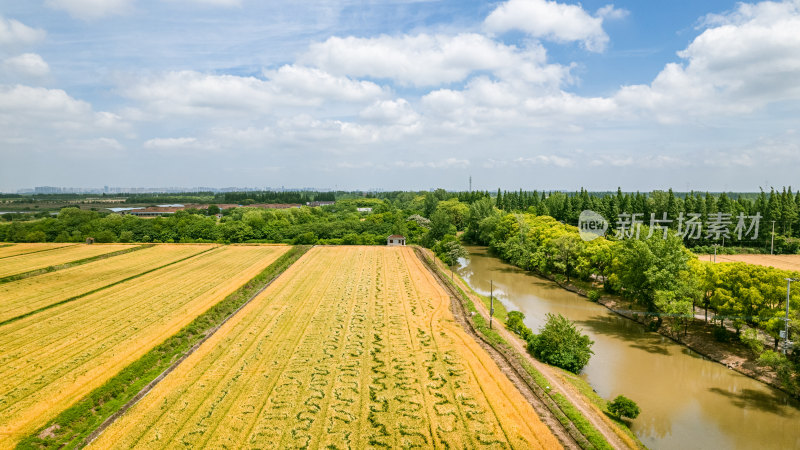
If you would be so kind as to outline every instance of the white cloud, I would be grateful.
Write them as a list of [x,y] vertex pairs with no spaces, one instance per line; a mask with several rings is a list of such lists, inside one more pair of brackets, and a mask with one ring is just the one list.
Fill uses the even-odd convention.
[[470,161],[465,159],[455,158],[453,157],[435,161],[397,161],[391,164],[395,167],[406,169],[428,168],[431,169],[444,169],[455,168],[462,169],[470,166]]
[[433,86],[463,81],[476,72],[492,72],[501,77],[515,76],[540,83],[561,84],[568,75],[568,70],[562,66],[546,64],[546,53],[543,47],[533,44],[528,48],[520,48],[495,41],[483,35],[472,33],[464,33],[452,36],[421,34],[395,37],[383,36],[373,38],[333,37],[323,42],[312,44],[307,53],[300,58],[300,62],[315,66],[337,75],[392,80],[402,85]]
[[628,17],[630,13],[627,9],[616,8],[613,4],[609,4],[597,9],[596,16],[601,18],[605,20],[619,20]]
[[195,137],[181,137],[177,138],[155,138],[147,140],[143,144],[143,148],[151,150],[182,154],[192,154],[198,151],[212,152],[221,150],[222,146],[214,140],[208,139],[199,139]]
[[0,15],[0,50],[6,49],[13,50],[22,47],[29,46],[44,40],[46,33],[44,30],[32,28],[14,19],[6,19]]
[[[603,17],[593,17],[580,6],[545,0],[509,0],[496,8],[485,20],[484,26],[488,31],[501,33],[513,30],[520,30],[534,37],[547,39],[559,42],[580,42],[588,51],[601,52],[606,48],[609,38],[603,29]],[[607,10],[602,7],[600,12],[611,14],[613,10]]]
[[800,35],[800,2],[765,2],[754,5],[741,4],[730,14],[705,17],[704,23],[710,25],[684,50],[678,53],[685,63],[668,63],[650,85],[636,85],[623,87],[615,98],[622,105],[653,112],[663,121],[679,121],[687,116],[718,114],[740,114],[752,112],[772,102],[799,99],[800,95]]
[[384,100],[378,101],[364,109],[360,114],[360,117],[368,121],[384,124],[391,124],[410,125],[416,123],[420,120],[420,115],[414,111],[408,102],[401,98],[396,100]]
[[368,81],[358,81],[343,77],[337,77],[319,69],[303,67],[292,65],[284,65],[276,71],[268,71],[263,73],[278,92],[299,99],[306,99],[316,103],[326,100],[334,100],[350,102],[362,102],[369,101],[375,98],[384,96],[384,90],[376,84]]
[[129,133],[129,126],[118,116],[112,113],[94,111],[90,104],[72,97],[62,90],[23,86],[0,86],[0,148],[6,150],[23,149],[27,151],[68,152],[80,152],[80,146],[85,144],[89,148],[95,149],[120,150],[112,141],[114,135]]
[[213,75],[190,71],[169,72],[154,78],[141,80],[135,84],[122,88],[124,94],[147,105],[150,109],[163,114],[209,115],[230,114],[238,115],[274,113],[277,108],[291,106],[318,106],[328,101],[365,103],[384,96],[386,91],[374,83],[333,76],[317,69],[283,65],[279,70],[266,72],[267,79],[229,75]]
[[132,9],[133,0],[47,0],[46,5],[52,8],[66,11],[67,13],[76,18],[84,20],[94,20],[113,15],[124,14]]
[[20,55],[6,59],[3,64],[6,71],[25,77],[31,77],[38,78],[46,76],[50,71],[49,65],[42,59],[40,55],[32,53],[25,53]]

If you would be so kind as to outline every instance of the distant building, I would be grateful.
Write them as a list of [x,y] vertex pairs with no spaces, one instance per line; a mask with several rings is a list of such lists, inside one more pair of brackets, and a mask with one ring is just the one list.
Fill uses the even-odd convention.
[[387,239],[387,245],[390,246],[404,246],[406,243],[406,239],[404,236],[400,235],[390,235]]
[[156,217],[175,214],[176,212],[185,209],[182,207],[150,207],[146,208],[127,211],[122,214],[128,214],[140,217]]
[[304,205],[298,204],[252,204],[246,206],[252,208],[271,209],[285,209],[296,208],[300,208]]
[[310,207],[314,207],[325,206],[334,205],[336,201],[315,201],[311,202],[307,202],[306,205]]
[[372,212],[372,208],[370,207],[359,207],[361,208],[357,208],[358,213],[359,212],[366,213],[370,213]]
[[46,186],[39,186],[34,188],[34,193],[37,194],[58,194],[62,193],[62,188],[58,187]]

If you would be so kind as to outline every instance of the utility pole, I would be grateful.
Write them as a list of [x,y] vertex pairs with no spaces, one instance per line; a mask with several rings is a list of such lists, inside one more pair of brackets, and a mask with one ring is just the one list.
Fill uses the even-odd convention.
[[784,336],[783,355],[786,356],[789,345],[789,314],[790,292],[791,281],[799,281],[791,278],[786,278],[787,284],[787,293],[786,308],[785,325],[785,329],[783,332]]
[[718,244],[714,244],[714,257],[713,262],[716,263],[716,257]]
[[492,329],[493,314],[494,310],[493,305],[493,280],[490,280],[490,313],[489,328]]
[[772,227],[771,246],[771,250],[770,254],[772,255],[773,254],[774,246],[774,234],[775,220],[772,220]]
[[473,177],[469,176],[469,191],[471,194],[472,190],[472,178]]

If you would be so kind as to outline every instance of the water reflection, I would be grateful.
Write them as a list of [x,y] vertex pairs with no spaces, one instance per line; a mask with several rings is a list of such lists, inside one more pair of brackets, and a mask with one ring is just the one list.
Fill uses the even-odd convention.
[[708,360],[660,335],[646,332],[643,327],[550,282],[503,263],[487,254],[484,248],[474,246],[458,271],[477,292],[488,296],[491,279],[494,286],[494,295],[510,310],[519,310],[526,315],[525,323],[535,331],[542,326],[547,313],[559,313],[573,320],[595,341],[593,358],[581,374],[602,397],[609,398],[622,394],[636,400],[643,412],[633,423],[633,430],[645,444],[652,448],[800,448],[800,405],[784,394]]

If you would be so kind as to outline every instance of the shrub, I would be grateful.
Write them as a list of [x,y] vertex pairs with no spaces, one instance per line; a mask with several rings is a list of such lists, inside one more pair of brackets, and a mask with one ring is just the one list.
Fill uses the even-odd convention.
[[743,344],[756,354],[760,354],[764,351],[764,346],[763,341],[759,338],[757,330],[753,328],[748,328],[740,335],[740,339]]
[[540,333],[531,337],[528,344],[528,351],[538,359],[549,364],[565,369],[577,374],[588,362],[593,353],[591,347],[594,342],[587,336],[582,334],[571,321],[559,314],[555,315],[548,313],[546,325],[540,329]]
[[599,291],[595,290],[590,290],[587,295],[589,300],[593,302],[598,302],[601,297],[601,293]]
[[635,419],[640,414],[640,410],[637,404],[633,401],[619,394],[613,401],[608,404],[608,411],[612,414],[620,418],[626,417],[631,419]]
[[721,326],[716,326],[713,328],[712,335],[716,341],[724,343],[730,342],[731,338],[731,333],[725,328]]

